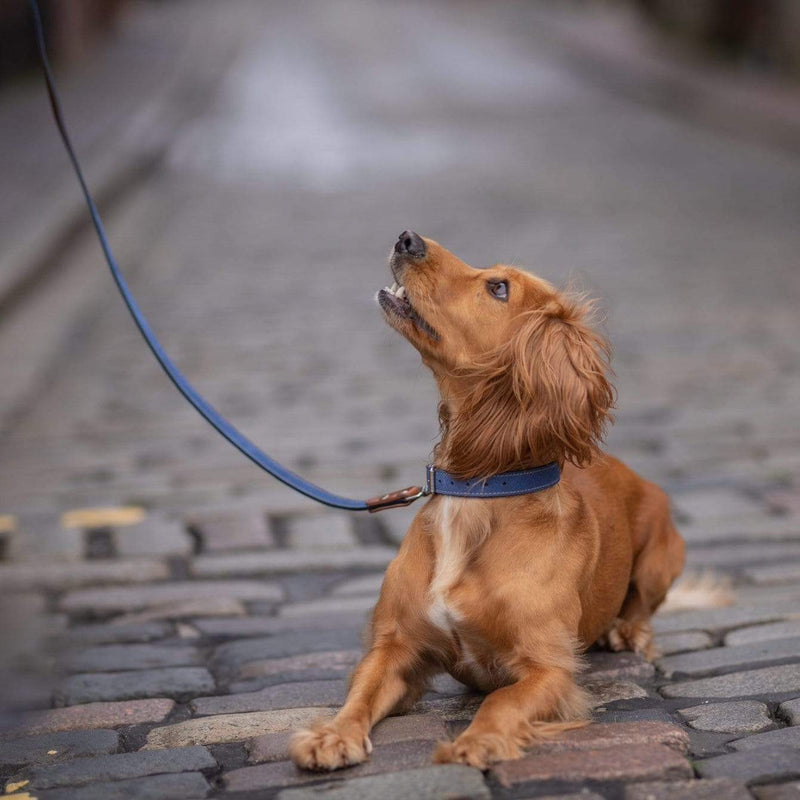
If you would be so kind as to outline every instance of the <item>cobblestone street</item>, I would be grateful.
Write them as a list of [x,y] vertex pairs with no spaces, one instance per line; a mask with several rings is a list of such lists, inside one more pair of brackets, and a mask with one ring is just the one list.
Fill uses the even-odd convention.
[[[373,294],[387,282],[386,256],[398,233],[408,227],[437,240],[473,265],[518,264],[561,285],[573,282],[600,299],[613,349],[619,410],[607,449],[670,492],[692,570],[729,575],[736,599],[728,608],[663,612],[654,620],[661,656],[651,665],[635,655],[591,651],[583,681],[595,699],[595,724],[538,746],[523,759],[480,770],[430,764],[435,741],[462,731],[481,699],[451,679],[439,679],[410,713],[379,723],[368,763],[329,775],[301,773],[286,759],[289,731],[341,705],[383,573],[417,508],[361,516],[323,510],[264,475],[206,426],[161,373],[118,298],[88,227],[61,241],[52,274],[1,319],[0,613],[6,652],[0,664],[0,777],[8,794],[45,800],[243,798],[577,798],[581,800],[783,800],[800,797],[800,166],[797,155],[734,137],[619,93],[552,36],[537,3],[235,2],[227,15],[205,2],[131,3],[130,17],[103,57],[116,66],[90,84],[74,72],[62,98],[79,142],[113,161],[120,109],[136,104],[133,93],[110,114],[128,58],[143,96],[161,84],[164,102],[136,116],[148,153],[103,210],[111,239],[137,298],[171,356],[203,395],[271,455],[327,489],[360,498],[421,482],[437,433],[435,385],[414,351],[382,322]],[[46,121],[44,88],[32,80],[0,112],[37,113]],[[18,129],[0,135],[20,164],[34,162]],[[158,74],[186,30],[189,42],[169,83]],[[57,134],[49,126],[44,163],[59,169]],[[142,39],[150,43],[150,67],[134,59]]]

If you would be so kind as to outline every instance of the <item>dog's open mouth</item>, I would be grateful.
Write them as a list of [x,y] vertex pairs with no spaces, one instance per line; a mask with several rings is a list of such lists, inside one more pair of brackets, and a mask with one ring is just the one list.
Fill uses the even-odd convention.
[[405,287],[395,282],[391,287],[386,287],[378,292],[378,300],[380,307],[387,316],[408,320],[417,328],[435,341],[439,341],[439,334],[427,321],[422,318],[409,301]]

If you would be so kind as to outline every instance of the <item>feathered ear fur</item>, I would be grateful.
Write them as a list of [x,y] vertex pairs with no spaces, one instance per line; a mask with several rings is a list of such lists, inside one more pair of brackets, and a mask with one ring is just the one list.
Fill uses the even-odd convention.
[[468,394],[455,414],[442,413],[444,435],[440,451],[449,469],[465,477],[483,477],[526,465],[567,460],[580,467],[588,464],[597,451],[615,399],[614,390],[609,381],[609,347],[606,340],[588,326],[586,319],[592,305],[560,295],[537,310],[526,312],[523,324],[511,340],[470,367],[460,376],[467,379]]

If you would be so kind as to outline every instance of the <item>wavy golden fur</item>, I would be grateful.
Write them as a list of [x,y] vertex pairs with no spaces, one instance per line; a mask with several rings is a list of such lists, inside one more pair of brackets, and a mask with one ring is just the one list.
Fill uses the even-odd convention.
[[607,376],[610,353],[607,342],[587,326],[588,305],[563,295],[539,309],[523,312],[519,318],[519,328],[509,340],[490,352],[476,356],[475,362],[453,373],[453,380],[467,382],[472,389],[453,417],[447,408],[440,409],[443,436],[439,451],[453,471],[464,477],[483,477],[508,470],[510,465],[529,464],[534,454],[545,462],[564,459],[578,466],[588,464],[596,453],[614,401],[614,393]]
[[583,651],[598,640],[615,650],[632,649],[649,657],[653,645],[649,619],[682,569],[685,548],[671,521],[666,494],[615,459],[598,449],[614,403],[607,342],[591,327],[589,304],[526,272],[500,265],[483,270],[473,269],[433,241],[406,232],[396,246],[389,265],[402,290],[378,293],[386,320],[416,347],[440,387],[442,438],[434,453],[435,465],[464,477],[482,477],[557,461],[563,469],[560,484],[536,494],[490,499],[433,496],[419,512],[387,573],[369,632],[369,651],[355,671],[347,701],[336,717],[295,734],[290,747],[295,763],[306,769],[331,770],[364,761],[371,750],[369,731],[384,716],[410,708],[424,691],[431,676],[442,670],[488,694],[469,727],[452,742],[441,742],[434,754],[437,762],[458,762],[484,768],[494,761],[518,757],[532,741],[588,722],[590,703],[576,681]]

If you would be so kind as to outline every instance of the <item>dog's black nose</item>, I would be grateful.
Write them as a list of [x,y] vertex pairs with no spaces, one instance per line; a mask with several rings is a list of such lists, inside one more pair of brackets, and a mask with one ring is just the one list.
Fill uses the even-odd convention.
[[394,249],[396,253],[409,255],[414,258],[421,258],[425,256],[426,252],[426,246],[424,240],[416,233],[407,229],[399,237]]

